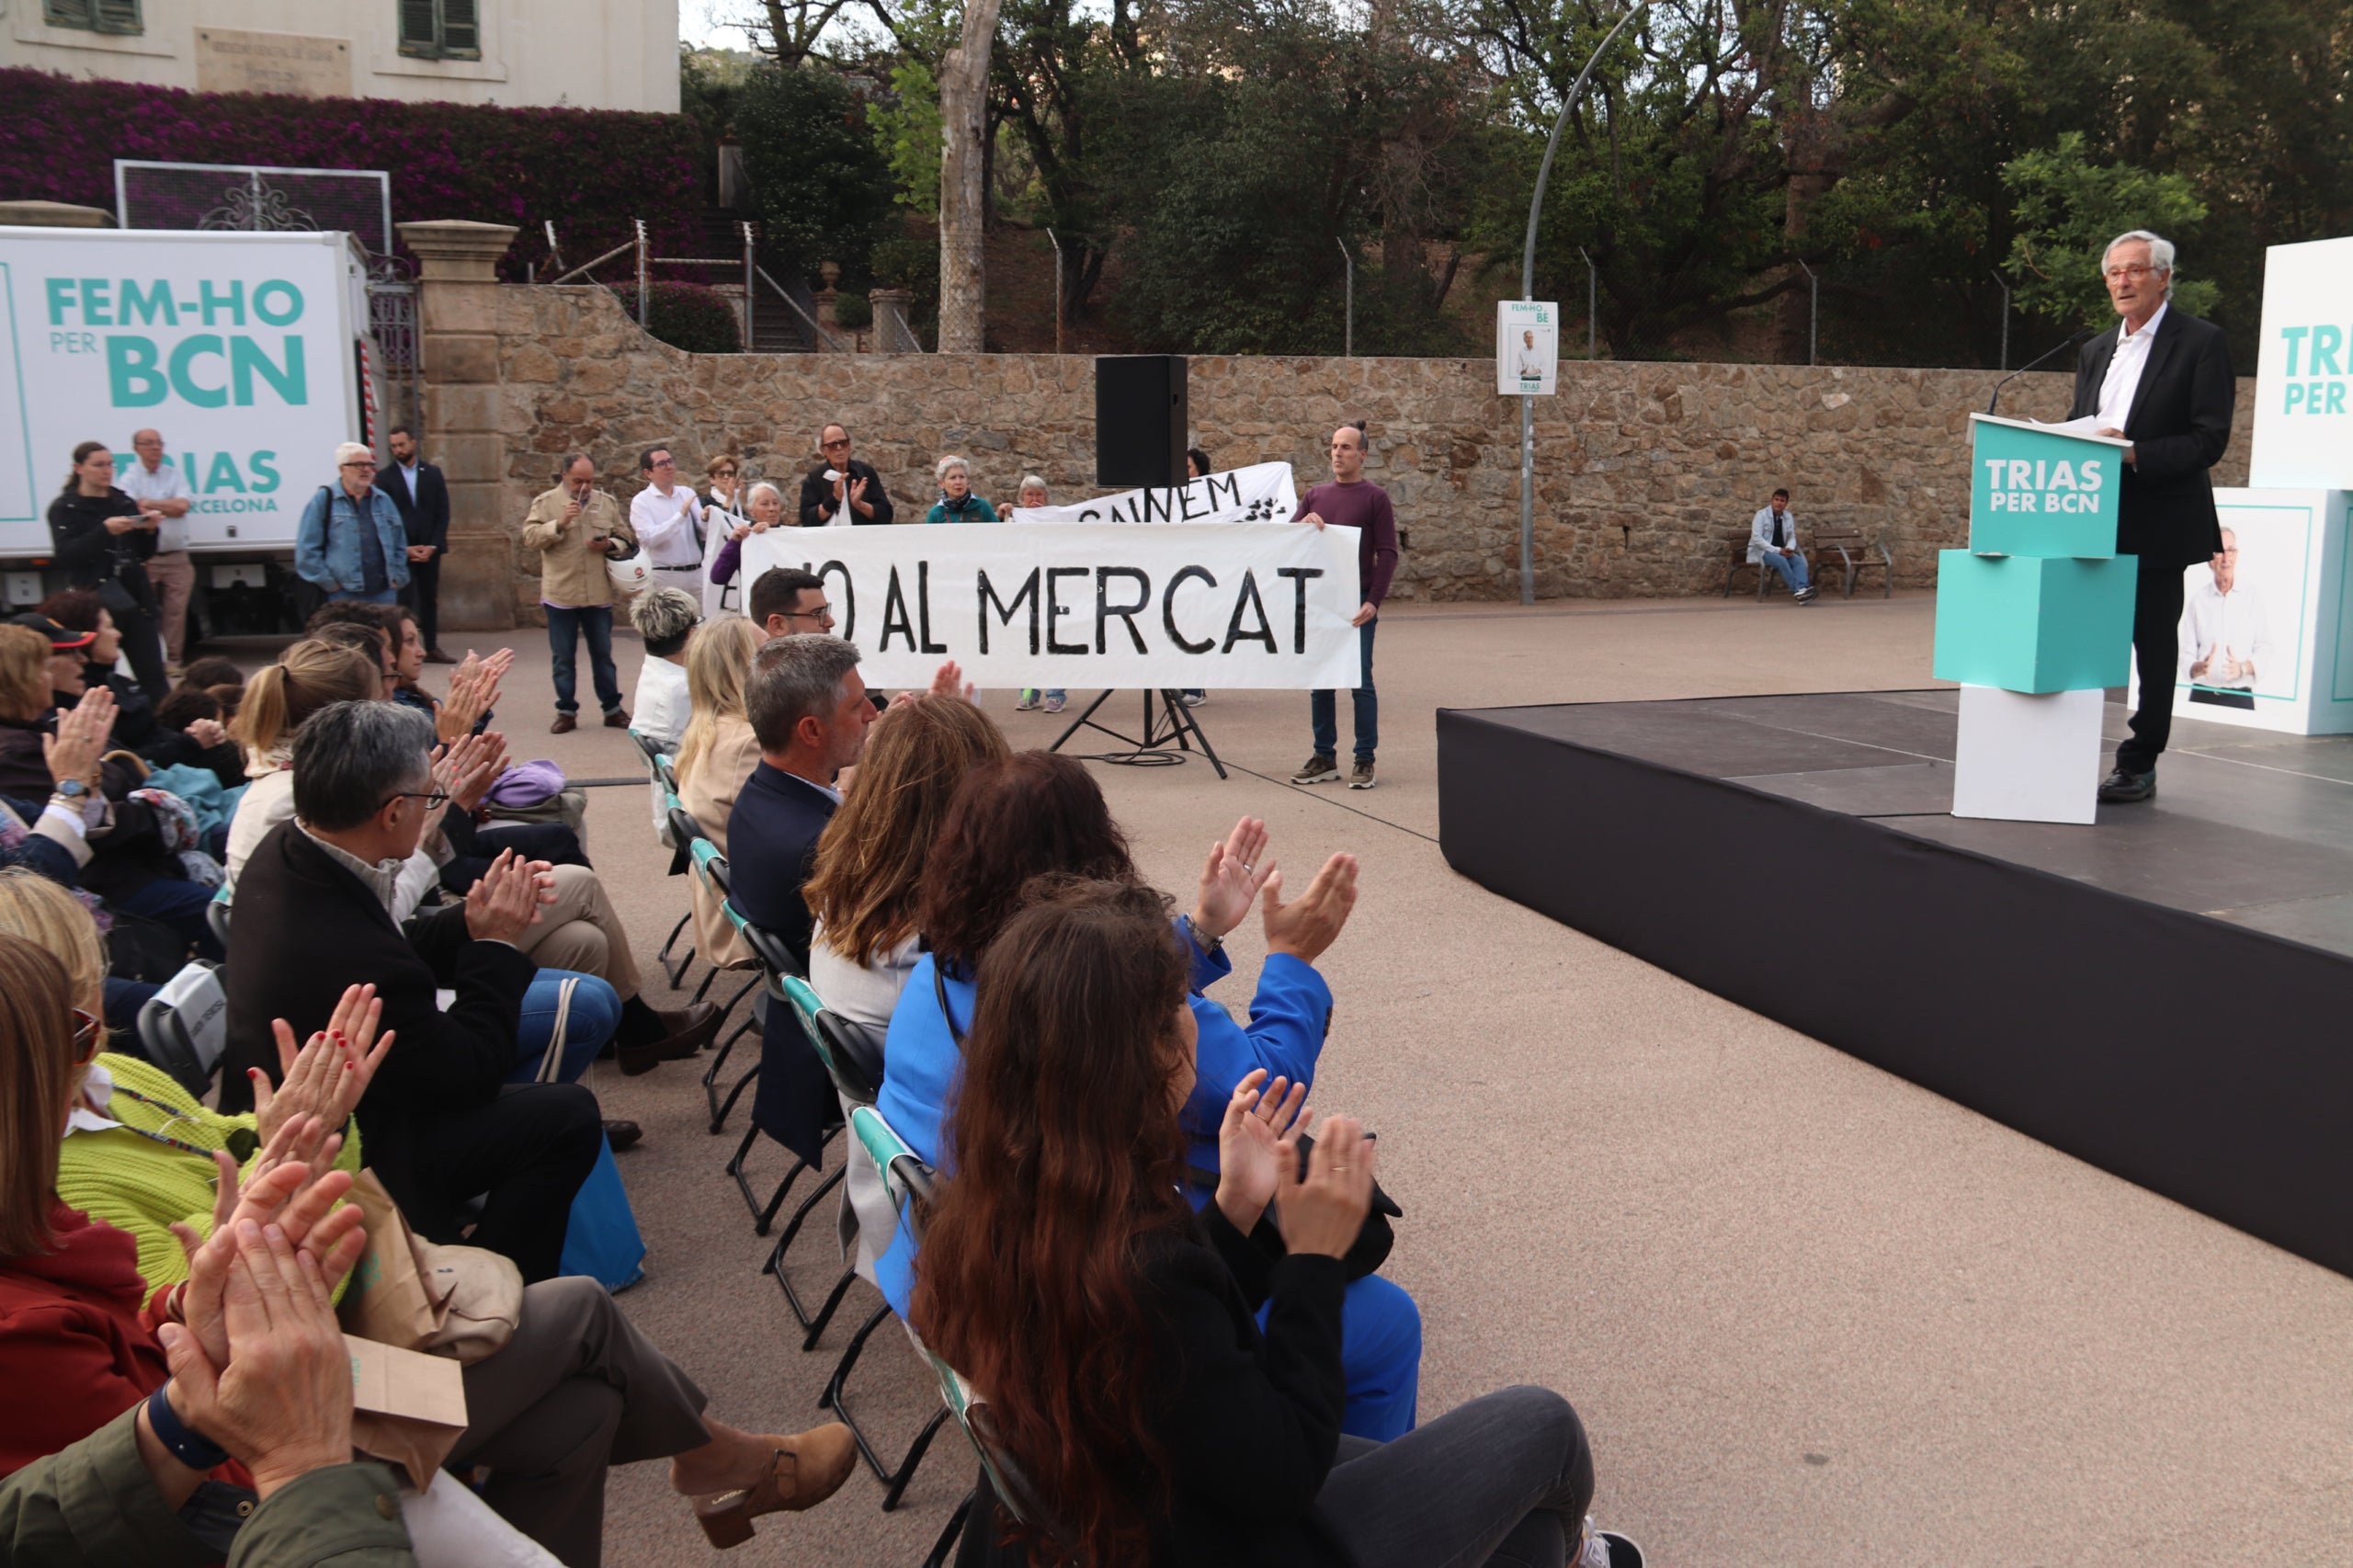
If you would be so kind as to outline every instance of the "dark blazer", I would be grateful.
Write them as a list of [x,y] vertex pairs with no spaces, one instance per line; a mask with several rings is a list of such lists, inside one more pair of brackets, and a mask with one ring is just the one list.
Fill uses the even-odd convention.
[[446,480],[438,466],[424,461],[418,464],[416,494],[411,495],[404,470],[395,461],[379,472],[379,484],[392,500],[404,524],[406,539],[411,545],[431,544],[438,551],[447,551],[450,506]]
[[[447,1109],[476,1107],[494,1098],[516,1064],[521,1005],[538,968],[513,946],[471,938],[461,905],[421,912],[402,930],[370,890],[290,819],[264,837],[238,879],[225,984],[228,1006],[221,1108],[233,1114],[251,1108],[247,1067],[262,1067],[275,1082],[280,1075],[270,1022],[286,1017],[299,1040],[325,1026],[347,984],[373,982],[384,1006],[381,1028],[398,1034],[357,1110],[366,1156],[404,1210],[428,1227],[440,1197],[434,1173],[420,1168],[408,1129]],[[436,1008],[436,989],[454,989],[457,999],[446,1013]]]
[[[748,922],[778,936],[805,975],[813,921],[801,892],[813,865],[817,843],[837,807],[822,790],[762,761],[745,781],[730,813],[727,837],[732,904]],[[760,1073],[752,1116],[756,1126],[813,1165],[820,1161],[824,1129],[841,1116],[830,1079],[790,1007],[767,1008]]]
[[[831,465],[821,461],[804,479],[800,494],[800,524],[805,528],[829,527],[834,502],[831,483],[823,477]],[[864,498],[874,507],[870,518],[852,509],[853,525],[889,525],[894,520],[894,507],[876,470],[862,460],[852,458],[846,471],[853,483],[860,478],[866,481]]]
[[[2207,561],[2222,547],[2209,471],[2227,449],[2234,414],[2236,385],[2223,330],[2167,306],[2122,428],[2134,446],[2135,462],[2125,466],[2120,492],[2119,551],[2179,568]],[[2072,417],[2093,415],[2121,332],[2120,323],[2080,350]]]
[[[1283,1256],[1265,1226],[1256,1240],[1244,1237],[1211,1203],[1184,1233],[1142,1238],[1138,1246],[1143,1301],[1157,1330],[1151,1421],[1168,1461],[1174,1506],[1152,1525],[1150,1559],[1156,1568],[1348,1564],[1348,1552],[1324,1527],[1313,1508],[1336,1458],[1346,1392],[1341,1352],[1345,1266],[1324,1256]],[[1023,1549],[999,1546],[992,1491],[983,1470],[974,1518],[964,1533],[958,1568],[985,1568],[1029,1562]],[[1272,1298],[1267,1331],[1260,1333],[1254,1312]]]

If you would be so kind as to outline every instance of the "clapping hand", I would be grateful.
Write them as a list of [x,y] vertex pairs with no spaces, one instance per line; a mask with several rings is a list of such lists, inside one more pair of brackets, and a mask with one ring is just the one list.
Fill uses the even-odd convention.
[[1199,881],[1196,903],[1190,917],[1195,932],[1205,940],[1222,937],[1240,925],[1261,890],[1277,872],[1277,863],[1266,854],[1269,837],[1263,819],[1241,817],[1226,839],[1211,846]]
[[931,696],[962,699],[969,702],[976,699],[976,683],[965,680],[960,665],[952,659],[942,664],[936,672],[928,691]]
[[[210,1238],[199,1238],[190,1225],[176,1222],[169,1227],[188,1258],[189,1269],[175,1316],[195,1330],[207,1355],[224,1364],[228,1348],[219,1316],[220,1293],[226,1279],[235,1231],[241,1223],[271,1224],[335,1266],[335,1278],[351,1267],[365,1245],[364,1219],[357,1206],[340,1203],[354,1181],[348,1173],[332,1168],[343,1142],[339,1133],[324,1131],[326,1123],[315,1117],[295,1117],[283,1125],[264,1153],[253,1180],[240,1185],[235,1160],[223,1150],[213,1154],[220,1172]],[[307,1159],[285,1159],[286,1151],[301,1147],[312,1155]]]
[[112,689],[99,685],[86,690],[73,709],[59,712],[55,733],[42,735],[43,756],[55,784],[76,778],[96,788],[101,765],[117,711]]
[[464,911],[470,937],[475,940],[501,941],[513,945],[540,918],[542,906],[554,901],[552,870],[547,862],[521,860],[512,849],[502,852],[465,896]]
[[248,1070],[255,1096],[256,1126],[265,1145],[273,1140],[279,1127],[295,1116],[316,1116],[330,1131],[345,1126],[397,1034],[392,1031],[375,1039],[384,1005],[372,984],[347,986],[325,1030],[314,1033],[298,1051],[291,1025],[284,1018],[272,1020],[282,1071],[279,1085],[273,1090],[266,1074],[257,1068]]
[[222,744],[226,737],[226,733],[219,721],[209,718],[197,718],[188,722],[184,730],[185,733],[201,748],[210,749]]
[[1280,899],[1281,882],[1279,870],[1265,888],[1260,910],[1268,952],[1284,952],[1312,964],[1337,937],[1355,903],[1358,862],[1352,854],[1335,853],[1321,869],[1306,892],[1287,904]]
[[1327,1118],[1316,1133],[1304,1180],[1301,1176],[1296,1124],[1278,1144],[1275,1199],[1278,1223],[1288,1253],[1343,1258],[1356,1241],[1370,1210],[1378,1147],[1355,1119],[1336,1116]]
[[471,817],[479,808],[506,767],[506,742],[497,731],[474,733],[469,731],[445,748],[435,767],[437,785],[465,815]]
[[[1248,1233],[1275,1197],[1283,1146],[1309,1119],[1303,1104],[1306,1086],[1278,1076],[1269,1085],[1266,1069],[1256,1069],[1235,1085],[1219,1131],[1220,1178],[1215,1198],[1221,1210],[1238,1231]],[[1290,1143],[1290,1159],[1296,1167],[1296,1142]]]

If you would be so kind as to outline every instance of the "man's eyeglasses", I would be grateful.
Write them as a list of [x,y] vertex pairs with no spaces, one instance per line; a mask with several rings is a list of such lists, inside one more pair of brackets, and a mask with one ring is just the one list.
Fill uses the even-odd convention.
[[355,460],[340,465],[344,468],[357,471],[374,472],[379,465],[371,460]]
[[656,460],[649,466],[653,469],[676,468],[675,459],[665,457]]
[[823,620],[830,618],[830,604],[822,604],[812,608],[784,612],[786,619],[807,619],[814,620]]
[[71,1009],[76,1023],[72,1039],[75,1065],[87,1065],[94,1058],[104,1040],[104,1029],[100,1020],[79,1007]]
[[2146,264],[2131,264],[2106,268],[2104,275],[2107,280],[2111,283],[2129,279],[2135,280],[2147,277],[2159,269]]
[[448,793],[438,789],[430,791],[397,791],[386,799],[388,804],[391,800],[403,799],[415,799],[425,801],[427,812],[439,809],[449,803],[450,797]]
[[838,449],[847,449],[851,444],[849,438],[846,437],[833,440],[821,441],[821,450],[833,450]]

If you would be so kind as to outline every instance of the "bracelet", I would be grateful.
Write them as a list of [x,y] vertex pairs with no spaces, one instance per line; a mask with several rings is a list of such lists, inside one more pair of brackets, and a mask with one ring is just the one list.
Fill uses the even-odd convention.
[[167,1399],[170,1383],[168,1379],[146,1401],[150,1426],[156,1437],[179,1463],[194,1471],[208,1471],[228,1461],[230,1456],[225,1449],[185,1426]]
[[1205,937],[1188,914],[1180,917],[1189,938],[1205,956],[1214,957],[1222,951],[1222,938],[1215,937]]

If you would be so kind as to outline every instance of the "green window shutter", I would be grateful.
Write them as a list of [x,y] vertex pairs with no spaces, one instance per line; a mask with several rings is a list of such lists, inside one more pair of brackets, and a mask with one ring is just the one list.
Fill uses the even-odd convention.
[[96,30],[103,33],[136,35],[143,32],[141,0],[93,0]]
[[50,26],[85,28],[94,28],[96,19],[93,10],[93,0],[43,0],[43,22]]
[[474,58],[480,54],[477,0],[440,0],[441,22],[440,48],[445,54]]
[[435,0],[396,0],[401,52],[430,56],[438,52],[438,40]]

